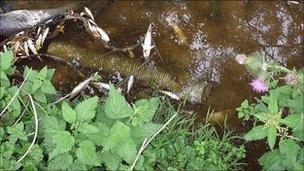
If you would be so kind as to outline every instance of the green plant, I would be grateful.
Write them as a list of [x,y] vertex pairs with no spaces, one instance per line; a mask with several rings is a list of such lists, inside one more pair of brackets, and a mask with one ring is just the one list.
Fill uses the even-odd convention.
[[[303,94],[304,80],[304,72],[295,70],[291,71],[284,67],[278,65],[273,62],[267,64],[264,60],[264,63],[268,66],[269,71],[266,75],[272,80],[268,82],[271,90],[260,98],[255,98],[256,102],[251,104],[246,100],[242,103],[240,107],[236,109],[238,112],[238,117],[247,120],[251,118],[255,121],[254,127],[243,136],[248,141],[260,140],[266,138],[271,151],[263,155],[259,160],[260,166],[261,164],[265,170],[304,170],[304,162],[302,152],[303,152],[304,130],[304,121],[303,123],[304,115],[304,98]],[[286,84],[278,87],[278,81],[274,79],[274,74],[279,74],[278,73],[287,74],[285,77]],[[248,61],[259,61],[255,58],[261,58],[255,54]],[[249,67],[251,70],[255,70],[259,65],[255,63],[256,65]]]
[[[227,131],[221,138],[217,133],[214,127],[208,124],[196,126],[194,122],[195,116],[184,116],[178,115],[171,123],[166,130],[155,139],[149,147],[145,150],[141,159],[143,164],[139,169],[150,170],[156,169],[160,170],[231,170],[242,169],[240,161],[245,157],[245,151],[244,146],[237,147],[232,144],[233,140],[238,137],[232,136],[231,132]],[[165,104],[163,110],[167,110],[166,113],[174,113],[173,108],[170,108],[170,104]]]
[[[12,76],[14,69],[12,65],[13,54],[9,51],[1,54],[1,63],[0,68],[1,80],[1,94],[0,99],[1,119],[0,128],[1,142],[0,169],[16,170],[20,168],[27,170],[46,169],[54,170],[79,169],[90,169],[104,166],[109,169],[122,169],[129,168],[129,164],[133,163],[139,147],[144,139],[148,138],[160,128],[160,124],[155,124],[151,121],[159,105],[159,98],[142,99],[130,105],[118,90],[111,86],[107,99],[102,104],[97,96],[88,98],[72,103],[65,101],[60,104],[54,105],[51,104],[52,96],[57,95],[55,90],[50,81],[54,71],[45,67],[39,71],[32,70],[26,67],[24,71],[24,80],[19,87],[12,85],[8,77]],[[34,121],[33,116],[28,114],[39,112],[39,119]],[[40,120],[38,132],[34,129],[36,121]],[[31,101],[31,95],[33,95],[35,101]]]

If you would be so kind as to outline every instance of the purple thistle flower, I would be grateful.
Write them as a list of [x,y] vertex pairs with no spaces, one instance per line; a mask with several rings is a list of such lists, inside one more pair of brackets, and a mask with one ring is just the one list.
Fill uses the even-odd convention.
[[268,87],[264,81],[265,80],[258,79],[254,79],[250,84],[253,90],[254,91],[259,93],[263,93],[268,91]]

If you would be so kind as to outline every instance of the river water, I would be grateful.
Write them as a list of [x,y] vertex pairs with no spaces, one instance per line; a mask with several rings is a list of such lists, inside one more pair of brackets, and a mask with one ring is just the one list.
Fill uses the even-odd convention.
[[[240,134],[248,129],[249,125],[238,120],[234,111],[244,99],[251,99],[257,95],[250,90],[249,82],[252,77],[245,69],[234,60],[235,56],[240,53],[249,54],[256,51],[265,53],[267,59],[274,59],[285,66],[299,68],[304,66],[303,45],[304,28],[303,17],[303,4],[296,4],[284,2],[269,1],[257,2],[246,1],[242,2],[230,1],[193,1],[189,2],[177,1],[155,1],[139,2],[119,1],[115,2],[83,2],[83,4],[91,9],[97,24],[107,32],[111,40],[111,44],[120,47],[130,46],[138,41],[140,37],[144,35],[150,23],[153,23],[153,38],[157,52],[153,53],[148,67],[156,67],[167,73],[175,80],[186,87],[193,83],[197,85],[211,85],[208,91],[205,95],[203,103],[190,103],[187,109],[196,111],[199,118],[204,118],[208,106],[221,113],[228,113],[228,126]],[[103,45],[91,39],[80,30],[76,28],[67,28],[67,32],[59,37],[58,40],[76,45],[76,46],[88,49],[88,55],[92,50],[102,54],[107,52]],[[257,160],[266,149],[265,142],[247,144],[246,170],[254,170],[258,169]],[[71,70],[59,65],[49,64],[57,68],[55,82],[61,85],[77,84],[78,79]],[[57,1],[26,2],[18,1],[13,3],[15,8],[26,8],[30,9],[58,7],[62,2]],[[140,50],[135,50],[132,60],[143,61]],[[80,60],[79,66],[83,62],[98,60],[88,58]],[[124,76],[124,73],[111,73],[111,77],[120,75]],[[201,96],[196,94],[194,96]]]

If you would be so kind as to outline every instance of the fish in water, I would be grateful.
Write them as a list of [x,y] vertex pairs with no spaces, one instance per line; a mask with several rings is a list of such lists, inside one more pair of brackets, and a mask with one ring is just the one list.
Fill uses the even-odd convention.
[[32,28],[41,24],[44,24],[57,18],[65,15],[68,10],[74,9],[78,7],[78,3],[73,2],[58,8],[52,9],[30,10],[17,10],[1,14],[0,15],[0,36],[9,36],[11,35],[19,32],[26,29]]
[[150,53],[151,51],[154,47],[152,44],[152,25],[150,22],[150,24],[147,31],[145,36],[144,43],[142,45],[143,51],[143,55],[145,59],[145,60],[149,60]]

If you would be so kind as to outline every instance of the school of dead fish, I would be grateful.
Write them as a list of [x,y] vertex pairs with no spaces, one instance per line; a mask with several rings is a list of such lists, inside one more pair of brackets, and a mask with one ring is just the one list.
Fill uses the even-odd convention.
[[[23,35],[26,33],[22,31],[13,36],[17,39],[11,41],[7,42],[3,47],[4,52],[6,52],[9,46],[13,50],[16,55],[20,57],[25,57],[31,54],[38,54],[38,52],[43,46],[50,32],[49,26],[45,29],[38,27],[36,33],[36,37],[32,38]],[[90,9],[84,6],[84,11],[79,14],[80,17],[88,16],[85,21],[88,29],[95,38],[99,38],[107,43],[111,40],[110,39],[107,33],[101,28],[96,24],[93,14]],[[91,82],[100,89],[109,90],[110,88],[110,84],[99,82],[93,81],[93,76],[91,76],[80,83],[66,96],[70,99],[73,99],[78,96],[81,92],[85,90]],[[148,61],[150,57],[151,51],[154,47],[152,37],[152,24],[150,23],[149,25],[143,41],[141,44],[143,51],[143,56],[146,61]],[[159,90],[159,92],[175,100],[180,100],[179,96],[171,92],[167,91]],[[134,77],[135,76],[131,75],[128,80],[126,89],[126,93],[129,93],[134,83]],[[123,91],[120,87],[118,91]],[[26,38],[22,38],[18,39],[20,37],[28,37]]]

